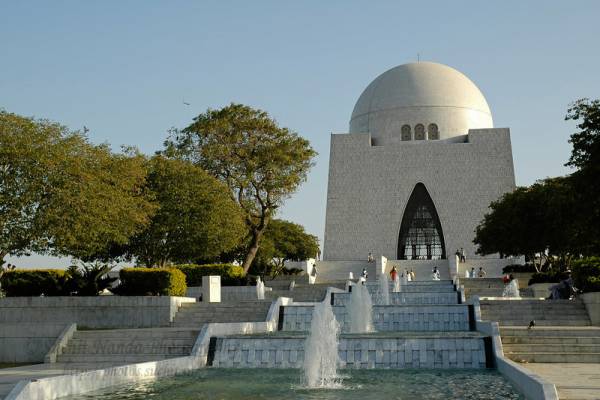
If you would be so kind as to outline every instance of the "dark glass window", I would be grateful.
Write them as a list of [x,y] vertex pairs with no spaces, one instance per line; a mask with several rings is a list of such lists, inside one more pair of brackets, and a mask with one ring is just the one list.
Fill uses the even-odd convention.
[[404,141],[409,141],[412,139],[411,134],[411,127],[408,125],[403,125],[401,129],[401,140]]
[[425,140],[425,129],[423,124],[417,124],[415,127],[415,140]]
[[429,124],[428,129],[428,139],[431,140],[437,140],[439,139],[439,135],[438,126],[435,124]]
[[398,259],[426,260],[437,259],[446,259],[444,239],[441,224],[434,204],[430,196],[425,187],[422,183],[418,183],[413,190],[408,202],[401,224],[398,246]]

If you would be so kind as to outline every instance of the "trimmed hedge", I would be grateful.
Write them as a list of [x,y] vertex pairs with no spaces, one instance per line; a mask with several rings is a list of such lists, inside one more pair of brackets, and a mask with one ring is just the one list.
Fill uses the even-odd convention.
[[123,268],[119,273],[121,284],[113,290],[117,294],[127,296],[161,295],[166,296],[185,296],[187,288],[185,275],[179,270],[172,268]]
[[512,264],[504,267],[502,271],[504,273],[536,273],[536,270],[534,265],[530,264],[520,265],[522,264]]
[[572,265],[572,271],[575,287],[585,292],[600,292],[600,257],[590,257],[574,261]]
[[202,286],[202,276],[217,275],[221,276],[221,285],[226,286],[238,286],[246,284],[246,279],[243,268],[239,266],[231,264],[207,264],[203,265],[189,264],[173,266],[185,274],[186,280],[188,286]]
[[528,285],[539,283],[558,283],[563,280],[568,278],[568,274],[566,272],[550,270],[545,272],[539,273],[534,273],[528,283]]
[[34,270],[13,270],[5,272],[0,279],[0,286],[7,297],[40,296],[53,296],[68,295],[66,285],[68,277],[65,270],[51,269],[36,269]]

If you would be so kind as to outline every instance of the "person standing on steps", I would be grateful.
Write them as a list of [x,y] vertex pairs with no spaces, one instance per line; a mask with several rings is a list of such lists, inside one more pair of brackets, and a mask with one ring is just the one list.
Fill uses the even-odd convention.
[[395,281],[398,275],[397,270],[395,266],[393,266],[390,272],[390,277],[393,283]]
[[412,268],[410,272],[411,280],[412,281],[416,281],[416,275],[414,271],[413,270]]
[[466,257],[465,253],[464,248],[461,247],[460,252],[460,261],[461,263],[465,263],[466,261]]
[[369,251],[368,258],[368,262],[370,263],[374,262],[374,258],[371,251],[370,253]]
[[485,278],[486,274],[486,271],[482,268],[484,267],[480,267],[478,273],[478,278]]

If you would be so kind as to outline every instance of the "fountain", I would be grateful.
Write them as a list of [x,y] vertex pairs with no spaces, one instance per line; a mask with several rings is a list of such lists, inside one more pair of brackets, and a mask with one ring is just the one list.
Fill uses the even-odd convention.
[[352,285],[352,291],[346,308],[348,315],[348,332],[353,333],[357,333],[374,332],[372,312],[372,303],[371,296],[366,285],[360,283]]
[[323,302],[317,304],[314,308],[312,317],[311,330],[305,342],[304,361],[303,365],[305,382],[306,386],[310,388],[336,388],[341,386],[341,381],[337,373],[337,369],[339,361],[338,347],[340,326],[336,319],[329,302]]
[[393,284],[393,292],[396,293],[401,292],[401,289],[400,278],[398,274],[396,274]]
[[518,280],[511,277],[510,281],[504,286],[502,297],[509,298],[520,298],[520,292],[518,288]]
[[257,297],[258,300],[264,300],[265,298],[265,288],[264,283],[259,276],[257,279],[256,287]]
[[384,271],[379,277],[378,299],[377,304],[380,305],[390,305],[389,284],[389,280],[387,275]]

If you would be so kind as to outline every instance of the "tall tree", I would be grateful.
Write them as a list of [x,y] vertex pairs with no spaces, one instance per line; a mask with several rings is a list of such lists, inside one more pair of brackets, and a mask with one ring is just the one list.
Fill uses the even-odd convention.
[[569,141],[573,146],[570,158],[566,165],[578,169],[571,175],[574,191],[577,198],[578,224],[581,228],[578,233],[579,250],[584,255],[595,255],[600,254],[600,100],[580,99],[571,105],[564,119],[576,121],[576,127],[578,131],[572,134]]
[[270,220],[286,198],[296,191],[299,186],[306,178],[316,153],[307,141],[288,129],[279,126],[266,112],[239,104],[232,104],[219,110],[208,110],[195,118],[193,123],[181,131],[174,131],[165,143],[167,155],[181,157],[192,161],[225,183],[230,189],[232,198],[237,202],[244,212],[245,220],[249,233],[249,243],[243,264],[244,269],[247,273],[258,250],[261,239]]
[[147,183],[147,191],[157,203],[159,208],[148,227],[132,238],[129,247],[129,253],[147,266],[164,266],[168,261],[186,263],[199,259],[208,260],[213,259],[239,245],[246,233],[243,217],[240,208],[229,196],[229,188],[197,166],[187,161],[167,158],[158,155],[151,158]]
[[145,176],[144,158],[138,155],[114,154],[105,146],[94,146],[82,135],[54,122],[23,117],[0,110],[0,261],[7,255],[23,255],[36,251],[83,258],[112,243],[124,243],[134,233],[146,224],[153,209],[142,193]]

